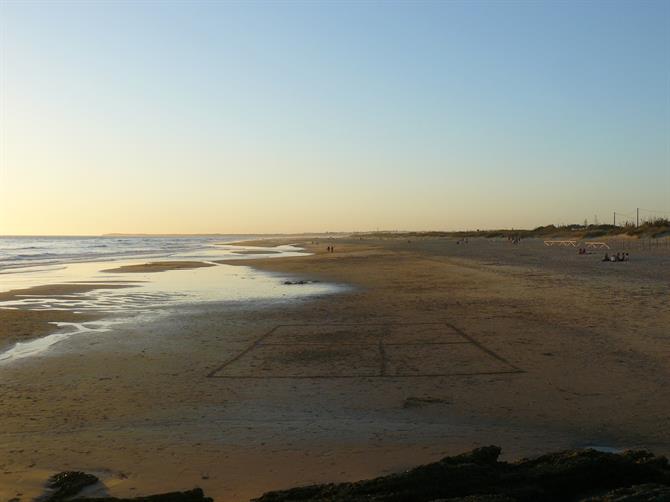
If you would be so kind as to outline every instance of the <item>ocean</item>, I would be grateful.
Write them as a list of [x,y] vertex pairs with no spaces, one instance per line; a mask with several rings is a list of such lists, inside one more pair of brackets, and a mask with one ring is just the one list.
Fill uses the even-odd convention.
[[213,237],[149,237],[93,236],[89,237],[45,236],[0,237],[0,270],[30,266],[69,263],[88,261],[105,261],[146,257],[169,257],[181,254],[214,249],[216,243],[228,243],[243,239],[251,239],[256,236],[242,235],[222,235]]

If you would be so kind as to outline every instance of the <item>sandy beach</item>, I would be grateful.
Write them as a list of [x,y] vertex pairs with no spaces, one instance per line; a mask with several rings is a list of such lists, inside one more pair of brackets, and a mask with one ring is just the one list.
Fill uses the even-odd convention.
[[670,499],[670,64],[670,1],[344,1],[0,0],[0,502],[593,502]]
[[[347,290],[292,302],[242,302],[231,308],[212,302],[180,307],[161,319],[117,327],[111,332],[73,338],[40,358],[0,367],[0,458],[0,497],[27,500],[38,495],[47,476],[67,468],[96,473],[106,485],[90,493],[125,497],[200,487],[217,501],[244,501],[270,490],[317,482],[353,480],[396,471],[485,444],[499,444],[508,459],[569,447],[649,448],[658,454],[670,454],[670,434],[663,425],[670,413],[670,338],[670,254],[661,250],[637,251],[627,263],[602,263],[600,254],[580,256],[575,250],[548,248],[533,239],[514,246],[503,240],[472,239],[466,246],[451,239],[350,239],[262,242],[263,246],[292,243],[315,253],[311,256],[227,261],[295,279],[349,285]],[[75,313],[0,309],[4,337],[20,332],[41,334],[38,323]],[[21,329],[7,328],[10,317]]]

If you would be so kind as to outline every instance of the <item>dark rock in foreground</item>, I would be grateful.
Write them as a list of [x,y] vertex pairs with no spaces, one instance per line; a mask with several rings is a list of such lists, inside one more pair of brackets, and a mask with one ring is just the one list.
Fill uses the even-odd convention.
[[127,499],[123,499],[110,497],[94,498],[80,498],[74,499],[78,502],[213,502],[211,498],[206,497],[200,487],[192,490],[181,492],[174,492]]
[[98,478],[93,475],[76,471],[66,471],[51,476],[47,482],[47,486],[52,492],[42,500],[46,502],[59,502],[77,494],[85,488],[98,482]]
[[670,486],[653,484],[645,484],[643,485],[635,485],[630,487],[613,490],[603,495],[582,499],[582,502],[665,502],[670,502]]
[[255,501],[260,502],[370,502],[457,502],[584,501],[597,502],[670,501],[670,467],[665,457],[657,457],[647,451],[630,451],[619,454],[601,452],[593,450],[574,450],[545,455],[512,463],[498,461],[500,447],[490,446],[452,457],[446,457],[438,462],[418,467],[406,472],[353,483],[316,485],[266,493]]
[[[78,495],[84,488],[98,483],[98,478],[94,475],[76,471],[65,471],[57,474],[48,479],[47,486],[51,491],[45,496],[40,499],[43,502],[59,502],[67,500],[71,500],[71,497]],[[197,488],[189,491],[179,492],[173,492],[129,499],[122,499],[110,497],[88,498],[80,498],[72,499],[78,502],[190,502],[212,502],[211,498],[205,497],[201,489]]]
[[[418,467],[406,472],[353,483],[316,485],[266,493],[256,502],[499,502],[556,501],[607,502],[670,502],[670,467],[665,457],[657,457],[647,451],[630,451],[618,454],[587,450],[566,451],[511,463],[498,461],[500,447],[488,446],[460,455],[444,458],[438,462]],[[48,482],[50,493],[41,500],[45,502],[58,502],[71,499],[84,489],[99,482],[95,476],[81,472],[63,472],[51,477]],[[83,502],[213,502],[198,488],[193,490],[126,499],[108,497],[72,499]]]

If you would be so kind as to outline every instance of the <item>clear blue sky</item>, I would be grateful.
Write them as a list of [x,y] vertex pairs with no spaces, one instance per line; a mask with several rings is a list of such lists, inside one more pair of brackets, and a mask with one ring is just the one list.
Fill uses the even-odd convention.
[[17,2],[0,0],[0,90],[2,149],[0,169],[0,233],[234,232],[521,227],[592,220],[611,221],[611,211],[630,212],[639,207],[670,211],[670,1],[491,2]]

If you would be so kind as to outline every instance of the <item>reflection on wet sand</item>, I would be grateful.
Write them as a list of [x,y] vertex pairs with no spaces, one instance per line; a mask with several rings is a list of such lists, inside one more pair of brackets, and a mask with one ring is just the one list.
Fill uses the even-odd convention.
[[[113,324],[144,316],[152,317],[167,313],[176,305],[201,302],[224,302],[231,303],[258,300],[278,301],[331,292],[339,288],[328,284],[307,284],[299,289],[286,287],[284,277],[255,271],[248,267],[233,267],[216,263],[178,260],[171,257],[165,260],[138,264],[132,261],[124,261],[70,264],[65,266],[43,267],[9,276],[2,286],[6,291],[0,293],[0,319],[11,315],[6,312],[20,310],[20,315],[15,314],[12,329],[0,329],[0,346],[5,349],[0,355],[0,363],[35,355],[70,337],[84,333],[108,331]],[[221,249],[189,252],[177,258],[212,258],[241,259],[234,254],[241,251],[253,251],[258,256],[297,256],[305,254],[293,246],[283,246],[277,249],[245,249],[238,246],[221,246]],[[30,339],[30,326],[38,315],[42,326],[37,339]]]

